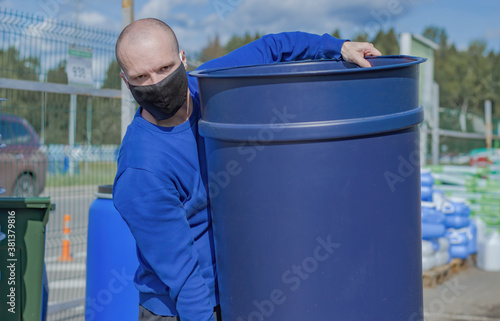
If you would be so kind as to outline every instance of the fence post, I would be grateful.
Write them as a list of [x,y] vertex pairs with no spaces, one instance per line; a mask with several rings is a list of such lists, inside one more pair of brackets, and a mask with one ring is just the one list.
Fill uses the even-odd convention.
[[87,145],[90,146],[92,145],[92,114],[93,108],[92,103],[93,105],[93,100],[92,96],[88,96],[87,99],[87,119],[86,123],[87,135]]
[[432,88],[432,117],[433,124],[432,129],[432,164],[436,166],[439,162],[439,142],[440,138],[439,137],[440,133],[439,132],[440,128],[439,127],[440,123],[439,118],[439,85],[434,82]]
[[486,148],[491,150],[492,146],[492,105],[490,100],[486,100],[484,104],[485,116],[486,138]]
[[74,173],[74,163],[73,159],[72,154],[74,148],[75,140],[76,122],[77,100],[77,95],[75,94],[71,94],[70,97],[70,103],[69,126],[69,154],[68,156],[69,160],[68,169],[69,175],[73,175]]
[[42,145],[45,145],[45,136],[46,110],[47,98],[47,94],[46,92],[42,92],[42,100],[41,105],[42,109],[41,114],[41,118],[40,137],[40,141]]
[[[133,98],[125,83],[121,80],[121,138],[123,139],[128,125],[130,124],[133,118],[134,114],[135,107]],[[134,0],[122,0],[122,28],[126,27],[129,24],[134,21]]]

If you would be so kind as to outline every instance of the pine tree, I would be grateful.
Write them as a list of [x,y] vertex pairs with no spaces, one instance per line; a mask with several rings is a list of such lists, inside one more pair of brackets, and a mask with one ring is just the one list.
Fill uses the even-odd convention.
[[398,55],[400,51],[398,39],[397,40],[393,27],[386,33],[384,33],[383,30],[379,30],[379,31],[372,42],[375,47],[384,55]]
[[364,33],[365,32],[361,32],[357,34],[356,34],[352,41],[359,42],[368,42],[368,34]]
[[220,36],[216,35],[213,40],[209,39],[208,45],[202,50],[199,59],[201,62],[205,62],[222,56],[224,53],[224,49],[221,45],[220,42],[219,37]]
[[332,36],[338,39],[342,39],[341,37],[340,30],[337,28],[332,34]]
[[117,61],[116,60],[112,60],[106,72],[106,76],[103,84],[101,88],[118,89],[122,88],[121,87],[121,79],[120,74],[121,70],[119,65]]

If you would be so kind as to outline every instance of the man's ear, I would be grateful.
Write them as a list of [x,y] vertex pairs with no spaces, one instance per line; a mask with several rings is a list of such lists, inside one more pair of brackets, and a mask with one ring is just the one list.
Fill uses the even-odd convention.
[[188,66],[186,56],[185,57],[185,52],[184,50],[180,50],[180,52],[179,52],[181,61],[184,65],[184,67],[187,71]]
[[123,71],[121,73],[120,71],[120,76],[126,85],[128,89],[130,89],[129,84],[129,82],[128,82],[126,77]]

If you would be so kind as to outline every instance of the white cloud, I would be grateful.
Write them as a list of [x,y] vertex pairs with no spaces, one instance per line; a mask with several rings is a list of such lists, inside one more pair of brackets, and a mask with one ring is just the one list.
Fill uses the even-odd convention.
[[342,1],[320,0],[307,3],[303,1],[293,0],[270,2],[266,0],[257,0],[253,1],[245,1],[232,13],[225,18],[231,23],[253,29],[257,26],[269,32],[277,32],[281,30],[303,30],[317,33],[332,32],[335,28],[348,29],[356,28],[361,31],[372,25],[378,28],[383,27],[408,12],[414,0],[358,0]]
[[78,15],[78,21],[83,24],[91,26],[104,26],[109,23],[109,19],[107,17],[100,13],[96,12],[80,12]]
[[[282,0],[278,1],[260,0],[194,0],[188,1],[174,0],[166,2],[159,0],[150,0],[141,8],[137,18],[153,16],[166,22],[173,28],[177,35],[182,48],[192,54],[200,51],[207,44],[208,39],[218,35],[223,45],[234,34],[242,35],[247,32],[251,34],[257,32],[263,34],[297,30],[319,34],[330,33],[339,28],[344,38],[351,38],[360,32],[367,32],[372,36],[381,28],[386,29],[394,25],[396,21],[411,13],[414,7],[431,0],[356,0],[344,1],[316,0],[312,2],[305,2],[301,0]],[[215,3],[226,5],[216,9]]]
[[[283,0],[279,1],[259,0],[195,0],[186,2],[181,0],[174,0],[166,2],[159,0],[151,0],[140,10],[139,18],[150,16],[164,20],[175,30],[182,47],[189,51],[200,51],[206,44],[209,37],[213,37],[218,34],[223,45],[233,34],[239,34],[260,32],[262,34],[297,30],[320,34],[325,33],[330,33],[339,28],[343,37],[350,37],[361,31],[370,32],[376,32],[381,27],[385,28],[391,23],[411,11],[412,6],[417,5],[417,0],[357,0],[343,1],[317,0],[313,2],[305,2],[301,0]],[[192,3],[206,3],[206,6],[195,5]],[[224,4],[217,8],[215,4]]]
[[150,0],[145,4],[144,4],[137,14],[137,19],[152,17],[161,19],[162,18],[168,17],[172,9],[176,7],[184,8],[196,6],[199,7],[207,6],[211,0],[192,0],[188,1],[182,0],[167,0],[169,1],[161,0]]
[[151,0],[143,6],[137,15],[137,19],[145,18],[150,17],[157,18],[162,19],[160,18],[168,17],[171,9],[176,6],[181,5],[186,2],[182,0],[167,0],[169,1],[161,0]]
[[115,31],[119,32],[121,29],[121,21],[118,21],[111,19],[107,16],[96,11],[79,11],[77,14],[73,11],[68,11],[61,14],[60,20],[65,21],[70,21],[79,25],[105,30]]

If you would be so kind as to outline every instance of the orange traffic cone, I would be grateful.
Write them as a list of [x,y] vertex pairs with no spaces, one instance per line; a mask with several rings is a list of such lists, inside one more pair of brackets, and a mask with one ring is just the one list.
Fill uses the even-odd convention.
[[71,217],[69,214],[65,214],[63,220],[63,235],[62,250],[62,254],[59,258],[58,260],[61,261],[66,262],[70,262],[74,260],[71,256],[70,251],[70,239],[69,241],[70,230],[69,223],[71,219]]

